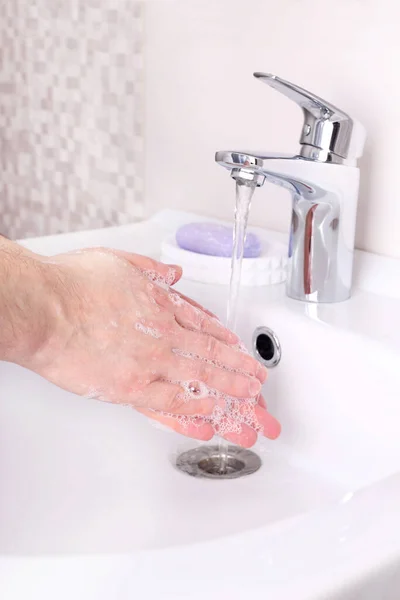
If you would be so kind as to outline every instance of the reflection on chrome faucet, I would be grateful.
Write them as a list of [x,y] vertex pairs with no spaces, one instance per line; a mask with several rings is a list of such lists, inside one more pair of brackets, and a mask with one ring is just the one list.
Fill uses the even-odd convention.
[[272,153],[256,153],[249,151],[220,151],[216,153],[216,161],[231,171],[231,176],[237,180],[252,180],[259,188],[266,182],[283,187],[291,192],[293,204],[290,232],[287,294],[294,299],[312,302],[337,302],[349,299],[351,292],[352,272],[359,178],[356,161],[362,155],[365,139],[365,131],[362,125],[337,108],[306,90],[272,75],[255,73],[255,77],[268,84],[296,102],[303,110],[304,122],[300,139],[301,149],[299,154],[294,156]]

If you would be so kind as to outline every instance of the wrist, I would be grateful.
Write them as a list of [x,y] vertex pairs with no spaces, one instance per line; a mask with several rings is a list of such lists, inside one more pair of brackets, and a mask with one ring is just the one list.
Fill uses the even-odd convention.
[[49,344],[56,324],[57,312],[51,282],[44,264],[33,254],[16,244],[0,238],[0,360],[16,363],[31,368],[37,357]]

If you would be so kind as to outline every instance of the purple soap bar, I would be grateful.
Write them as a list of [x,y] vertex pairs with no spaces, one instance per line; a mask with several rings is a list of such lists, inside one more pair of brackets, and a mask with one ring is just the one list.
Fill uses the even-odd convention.
[[[199,222],[184,225],[177,230],[176,237],[176,241],[179,247],[186,250],[201,254],[223,257],[231,257],[233,250],[233,228],[222,225],[208,222]],[[244,258],[256,258],[260,256],[261,252],[261,244],[259,239],[254,233],[248,232],[246,238],[244,250]]]

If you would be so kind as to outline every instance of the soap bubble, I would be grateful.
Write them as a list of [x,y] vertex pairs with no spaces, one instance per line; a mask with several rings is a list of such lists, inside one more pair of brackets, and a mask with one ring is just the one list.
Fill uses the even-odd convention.
[[167,381],[183,388],[183,398],[186,401],[208,397],[215,399],[216,404],[210,416],[194,415],[179,415],[163,412],[161,414],[176,419],[185,431],[191,426],[198,426],[199,421],[211,424],[215,434],[221,437],[231,433],[241,434],[243,425],[248,426],[259,434],[263,435],[264,429],[257,418],[256,407],[258,403],[258,396],[254,398],[244,398],[240,399],[230,396],[215,389],[208,387],[204,382],[182,381]]
[[149,327],[146,326],[141,323],[135,323],[135,329],[139,331],[156,339],[160,339],[162,336],[160,332],[153,328]]
[[247,375],[249,374],[246,371],[232,367],[226,365],[214,359],[210,359],[205,357],[202,357],[194,353],[190,352],[184,351],[178,348],[173,348],[172,351],[176,355],[193,360],[199,360],[213,366],[224,370],[229,372],[242,374]]
[[175,282],[176,276],[176,270],[173,268],[168,268],[167,272],[165,276],[163,276],[155,270],[143,270],[143,274],[149,279],[161,287],[167,289]]
[[172,303],[177,306],[182,306],[186,303],[187,304],[183,298],[178,294],[174,292],[171,291],[168,295],[169,298]]

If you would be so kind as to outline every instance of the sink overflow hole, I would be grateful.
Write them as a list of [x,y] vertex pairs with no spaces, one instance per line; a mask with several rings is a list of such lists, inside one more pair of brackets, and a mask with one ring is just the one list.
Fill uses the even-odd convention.
[[274,345],[272,339],[268,335],[264,334],[260,334],[257,338],[256,344],[257,350],[263,360],[269,361],[273,358],[275,351]]
[[261,326],[263,327],[257,327],[253,335],[253,349],[255,357],[264,365],[268,368],[274,367],[278,365],[281,359],[282,352],[279,340],[275,333],[270,328]]

